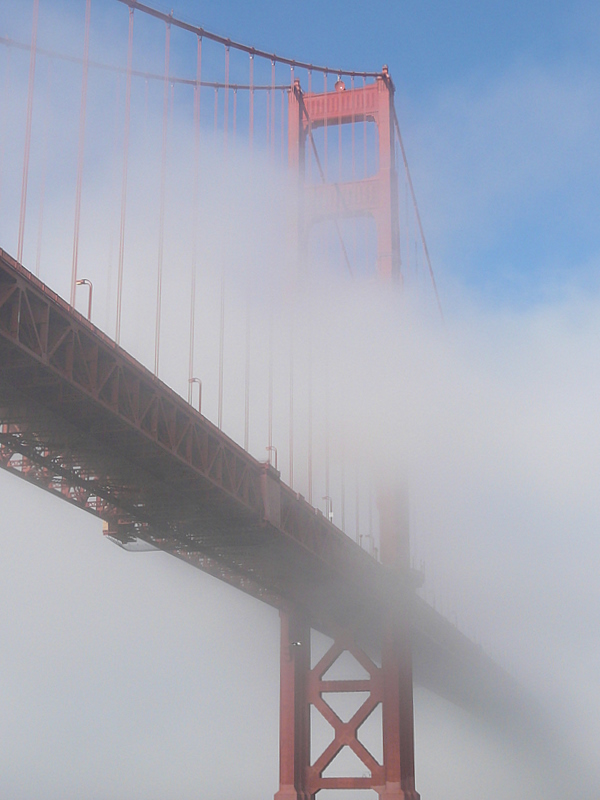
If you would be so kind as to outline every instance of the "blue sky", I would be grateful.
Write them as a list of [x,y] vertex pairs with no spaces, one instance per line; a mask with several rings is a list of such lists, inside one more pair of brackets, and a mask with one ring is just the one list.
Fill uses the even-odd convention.
[[[445,331],[401,318],[392,302],[381,305],[372,288],[340,286],[335,303],[320,288],[316,302],[331,323],[315,329],[332,347],[339,386],[355,443],[379,457],[404,448],[415,456],[414,530],[418,556],[426,561],[426,593],[458,616],[466,633],[477,639],[555,710],[561,728],[596,775],[587,800],[598,796],[597,754],[600,741],[600,667],[594,647],[600,615],[597,480],[600,469],[598,330],[600,69],[598,51],[600,10],[588,2],[381,2],[376,7],[356,2],[172,2],[162,9],[223,35],[284,55],[351,69],[377,70],[387,61],[396,85],[398,111],[447,322]],[[99,798],[196,797],[199,779],[211,787],[209,800],[224,800],[254,768],[256,797],[268,796],[276,779],[277,667],[277,614],[165,556],[126,554],[101,537],[99,522],[3,473],[0,477],[2,522],[0,595],[11,613],[0,617],[6,647],[0,648],[0,715],[11,728],[11,745],[0,770],[0,789],[13,799],[81,798],[97,786]],[[539,779],[497,757],[498,749],[477,729],[423,696],[417,701],[420,785],[425,800],[504,796],[550,796]],[[255,176],[243,169],[236,180],[215,181],[207,225],[223,240],[222,209],[250,209],[231,248],[240,261],[245,248],[264,262],[282,245],[268,238],[257,250],[251,231],[281,229],[268,179],[251,198],[244,193]],[[73,197],[80,74],[72,94],[54,92],[55,117],[71,140],[50,167],[70,185],[47,210],[45,255],[60,243],[68,273],[73,226]],[[106,196],[119,197],[120,182],[95,158],[98,134],[90,124],[84,187],[82,262],[90,270],[107,255]],[[130,329],[148,327],[145,309],[154,307],[155,218],[133,215],[129,255],[138,247],[141,266],[128,312]],[[84,0],[41,0],[40,44],[79,54],[82,47]],[[127,9],[115,0],[93,0],[92,55],[124,63]],[[0,0],[0,33],[27,42],[31,32],[31,2]],[[136,58],[161,72],[165,29],[136,21]],[[174,337],[160,377],[185,388],[187,357]],[[216,349],[218,300],[204,310],[207,321],[198,351]],[[3,188],[0,246],[14,251],[7,194]],[[15,129],[14,190],[19,205],[22,129],[8,116]],[[231,744],[248,759],[235,774],[219,770]],[[28,235],[35,241],[39,178],[31,179]],[[217,393],[214,368],[202,361],[204,403]],[[138,194],[156,195],[159,157],[144,176]],[[173,59],[179,73],[194,74],[193,59],[174,44]],[[27,59],[22,55],[21,91],[18,124],[23,122]],[[270,263],[257,278],[258,293],[277,272]],[[209,734],[203,719],[223,713],[224,723]],[[151,95],[160,134],[161,85]],[[442,771],[438,754],[455,736],[455,745]],[[41,274],[52,285],[65,277],[56,269]],[[118,229],[118,201],[108,222]],[[38,82],[44,87],[44,61],[39,60]],[[269,225],[253,212],[265,206]],[[130,175],[141,176],[139,153]],[[259,320],[255,339],[268,340]],[[101,308],[104,294],[96,289],[95,309]],[[227,379],[241,375],[239,359]]]
[[[596,101],[600,87],[597,40],[600,33],[600,11],[592,2],[515,2],[449,3],[428,1],[384,2],[372,8],[361,2],[312,2],[200,3],[179,1],[171,4],[176,15],[220,34],[293,57],[350,68],[376,70],[386,61],[397,86],[397,105],[438,279],[447,302],[456,282],[491,304],[523,309],[578,288],[595,289],[599,234],[596,184],[600,172],[596,144],[599,122]],[[93,12],[97,24],[123,38],[126,9],[106,0],[95,1]],[[66,10],[76,28],[73,2],[41,4]],[[17,23],[21,36],[28,36],[27,25]]]

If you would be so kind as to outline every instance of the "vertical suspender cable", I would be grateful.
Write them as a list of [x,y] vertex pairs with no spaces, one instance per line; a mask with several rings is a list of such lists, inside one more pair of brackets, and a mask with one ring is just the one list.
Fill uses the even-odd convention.
[[245,408],[244,431],[244,447],[247,452],[249,448],[249,429],[250,407],[250,349],[251,327],[250,304],[250,299],[248,295],[246,309],[246,334],[245,369]]
[[46,179],[47,175],[49,122],[51,114],[51,102],[50,98],[52,70],[52,61],[48,58],[47,71],[46,102],[43,135],[43,161],[41,182],[40,189],[40,198],[38,220],[38,225],[35,274],[39,278],[40,271],[42,242],[45,193]]
[[271,128],[270,138],[271,148],[271,157],[274,162],[275,146],[275,118],[276,96],[275,88],[276,70],[275,60],[271,60],[271,89],[270,93],[271,97],[271,118],[270,122]]
[[269,360],[268,367],[268,435],[269,459],[271,456],[273,445],[273,364],[274,358],[273,353],[274,341],[273,343],[274,333],[274,327],[273,312],[271,308],[269,319],[269,351],[268,356]]
[[290,327],[290,357],[289,380],[289,485],[293,490],[294,472],[294,326],[294,309],[292,308]]
[[[363,178],[368,178],[367,139],[367,134],[368,130],[366,113],[363,117]],[[365,269],[370,267],[370,256],[369,247],[370,241],[369,232],[370,228],[368,222],[364,226]],[[367,83],[363,76],[362,83],[362,87],[364,91]]]
[[345,521],[346,504],[345,481],[345,455],[344,436],[342,436],[341,451],[341,528],[344,533],[346,524]]
[[325,494],[327,498],[327,515],[330,519],[330,513],[332,508],[332,504],[330,490],[330,441],[329,418],[329,353],[326,351],[325,358],[325,446]]
[[356,515],[355,520],[355,533],[356,541],[359,545],[361,543],[360,528],[360,491],[359,468],[357,464],[356,471],[356,502],[355,511]]
[[163,111],[163,120],[161,166],[160,199],[158,242],[157,294],[155,333],[155,356],[154,373],[158,376],[159,366],[162,289],[162,281],[164,246],[164,231],[166,188],[166,171],[169,111],[169,73],[170,51],[170,24],[166,23],[165,52]]
[[29,162],[30,152],[33,98],[34,91],[37,33],[39,6],[39,0],[34,0],[33,7],[32,36],[31,45],[29,75],[28,95],[26,125],[22,183],[19,224],[17,254],[17,260],[21,263],[23,259],[23,252],[27,191]]
[[[363,176],[365,179],[368,175],[367,154],[367,119],[366,114],[363,117]],[[366,82],[363,76],[362,85],[363,91],[366,86]]]
[[143,127],[144,141],[145,143],[147,141],[148,129],[148,122],[149,100],[149,83],[148,78],[146,78],[144,88],[144,123]]
[[1,200],[2,180],[6,137],[7,121],[9,118],[9,106],[11,59],[11,49],[7,48],[7,59],[4,85],[3,102],[2,127],[0,133],[0,198]]
[[233,108],[232,131],[232,140],[235,145],[236,134],[237,118],[237,88],[235,88],[233,92]]
[[[119,119],[121,76],[118,72],[116,79],[115,106],[113,128],[113,139],[111,159],[111,172],[112,176],[111,185],[111,202],[117,193],[117,186],[118,178],[117,161],[119,138]],[[105,315],[105,328],[107,331],[110,323],[110,311],[112,287],[113,254],[114,236],[114,216],[115,212],[111,203],[111,214],[109,228],[108,263],[107,268],[106,294]]]
[[83,65],[78,151],[74,232],[72,260],[71,287],[70,298],[71,306],[75,306],[79,242],[82,185],[85,139],[85,130],[89,57],[89,43],[91,0],[86,0]]
[[193,245],[191,271],[190,302],[190,330],[189,353],[188,386],[188,401],[191,405],[192,398],[194,371],[195,318],[198,238],[199,212],[199,170],[200,148],[200,105],[202,38],[197,36],[197,60],[196,83],[194,87],[194,173],[193,178],[194,182],[193,197]]
[[285,143],[284,139],[285,127],[285,94],[286,90],[281,90],[281,129],[280,133],[281,147],[281,163],[283,167],[285,163]]
[[266,90],[266,140],[267,148],[268,150],[269,139],[270,123],[269,125],[270,115],[270,90]]
[[249,144],[251,155],[253,151],[254,127],[254,55],[250,53],[249,62],[249,84],[250,88],[249,95]]
[[229,105],[229,64],[230,50],[227,45],[225,48],[225,73],[224,106],[224,148],[225,156],[227,156],[228,142],[228,127]]
[[214,131],[215,136],[218,128],[218,89],[219,88],[215,87],[214,92]]
[[[308,157],[307,162],[307,167],[308,181],[312,183],[313,167],[313,153],[311,148],[307,148]],[[312,72],[310,69],[308,72],[308,94],[312,93]],[[308,118],[307,123],[308,127],[307,136],[310,137],[312,136],[312,120]]]
[[225,308],[225,282],[224,273],[222,273],[221,282],[220,315],[219,340],[219,374],[218,397],[218,428],[222,431],[223,413],[223,394],[224,372],[224,330]]
[[[351,127],[351,179],[354,183],[356,179],[356,159],[355,155],[356,145],[356,104],[356,98],[354,94],[355,84],[354,75],[351,78],[352,104]],[[357,254],[357,230],[356,219],[354,219],[352,226],[352,242],[353,264],[358,265]]]
[[[250,299],[248,294],[246,308],[245,381],[244,435],[244,447],[247,452],[249,449],[249,431],[250,409],[250,358],[251,350],[250,346],[251,330]],[[253,153],[254,131],[254,56],[251,52],[249,59],[249,145],[251,157]]]
[[308,501],[312,506],[313,488],[313,400],[312,396],[313,382],[312,349],[312,326],[309,332],[309,339],[308,343],[309,347],[308,356],[308,445],[307,461],[308,481]]
[[351,158],[352,180],[354,181],[356,176],[355,163],[355,128],[356,118],[355,107],[356,99],[354,93],[355,86],[354,75],[351,78],[352,106],[351,123]]
[[118,274],[117,296],[116,327],[115,342],[120,344],[123,275],[125,231],[126,213],[127,187],[128,157],[130,130],[131,90],[133,44],[133,19],[134,9],[129,8],[129,22],[127,68],[125,110],[123,157],[123,167],[121,197],[121,211],[120,228]]
[[327,91],[327,81],[328,77],[326,72],[323,76],[324,80],[324,119],[323,123],[324,131],[324,154],[323,161],[324,179],[327,183],[328,171],[328,114]]

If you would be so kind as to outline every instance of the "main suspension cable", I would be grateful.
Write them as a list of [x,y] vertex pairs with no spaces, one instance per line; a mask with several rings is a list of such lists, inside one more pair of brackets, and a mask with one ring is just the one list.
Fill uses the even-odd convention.
[[278,63],[314,71],[350,76],[360,76],[370,78],[376,78],[382,75],[382,72],[351,71],[315,65],[293,59],[286,58],[257,48],[248,46],[225,37],[212,33],[201,27],[187,23],[174,17],[172,13],[166,14],[145,4],[140,3],[135,0],[118,0],[131,8],[137,9],[163,21],[231,48],[274,61]]

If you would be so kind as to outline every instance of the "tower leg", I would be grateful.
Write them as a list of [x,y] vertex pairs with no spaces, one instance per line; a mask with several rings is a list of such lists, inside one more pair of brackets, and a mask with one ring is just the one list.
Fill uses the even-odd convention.
[[380,545],[383,565],[404,578],[405,596],[401,612],[396,610],[394,616],[387,619],[385,624],[382,647],[383,695],[383,749],[385,776],[385,785],[379,792],[380,800],[420,800],[415,788],[413,686],[411,640],[411,613],[413,592],[407,579],[410,571],[409,521],[408,498],[406,488],[398,485],[391,490],[381,493],[379,499],[380,523]]
[[275,795],[275,800],[312,800],[313,796],[306,791],[306,772],[310,762],[310,715],[307,694],[307,679],[310,668],[310,626],[295,612],[281,611],[280,676],[280,783],[279,790]]

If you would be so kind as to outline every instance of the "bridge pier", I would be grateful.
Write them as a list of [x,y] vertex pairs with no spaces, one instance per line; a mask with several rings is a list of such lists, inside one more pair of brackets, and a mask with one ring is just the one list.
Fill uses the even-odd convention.
[[281,611],[280,678],[280,785],[279,790],[275,795],[275,800],[311,800],[311,796],[305,788],[306,767],[310,762],[310,709],[306,699],[306,682],[310,667],[310,626],[295,612]]
[[[380,499],[381,553],[390,578],[405,600],[382,620],[380,644],[380,664],[363,649],[351,629],[341,628],[334,632],[333,643],[319,661],[311,668],[310,625],[297,611],[281,610],[280,754],[280,786],[274,800],[313,800],[322,789],[372,789],[378,793],[380,800],[419,800],[414,777],[414,731],[412,658],[410,644],[410,629],[412,589],[405,566],[408,550],[406,508],[401,495],[382,495]],[[379,705],[382,711],[383,758],[380,764],[359,737],[359,729]],[[333,728],[333,739],[311,764],[311,707],[315,708]],[[347,720],[341,718],[324,697],[335,693],[344,694],[359,693],[367,697]],[[368,677],[338,679],[326,677],[329,670],[346,650]],[[363,776],[328,775],[328,769],[346,747],[364,768]]]

